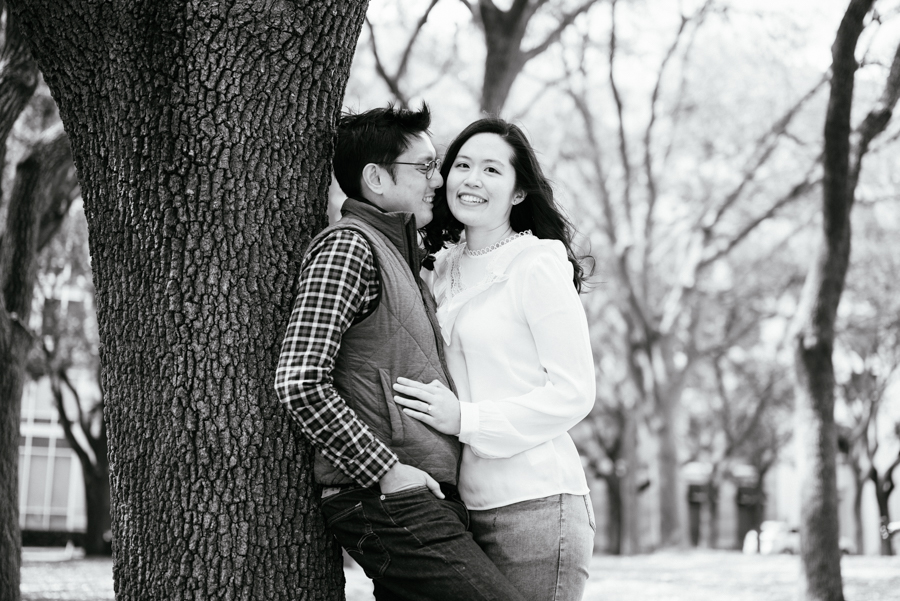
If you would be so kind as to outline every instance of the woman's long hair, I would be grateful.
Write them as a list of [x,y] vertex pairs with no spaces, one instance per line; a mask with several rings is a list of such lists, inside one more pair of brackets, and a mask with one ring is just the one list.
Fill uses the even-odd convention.
[[441,170],[445,185],[436,190],[433,209],[433,220],[423,228],[425,248],[431,253],[438,251],[448,242],[455,243],[459,242],[464,225],[454,217],[450,211],[446,195],[447,178],[461,148],[473,135],[484,133],[493,133],[501,137],[512,149],[511,163],[516,175],[515,188],[527,194],[523,201],[511,207],[510,224],[515,233],[530,229],[537,238],[559,240],[564,244],[568,258],[574,269],[573,283],[580,293],[586,276],[579,259],[572,250],[573,227],[554,202],[552,185],[544,175],[533,148],[520,128],[499,118],[483,118],[468,125],[453,141],[448,148]]

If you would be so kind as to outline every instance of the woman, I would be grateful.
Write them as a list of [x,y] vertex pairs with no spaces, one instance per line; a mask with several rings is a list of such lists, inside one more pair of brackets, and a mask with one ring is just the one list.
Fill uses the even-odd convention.
[[409,415],[445,433],[455,435],[464,443],[459,482],[460,493],[470,511],[472,535],[496,565],[525,596],[536,601],[580,600],[587,576],[595,529],[588,488],[578,453],[567,431],[588,414],[594,402],[595,380],[586,319],[578,295],[584,274],[570,247],[571,228],[554,204],[552,191],[526,138],[519,128],[498,119],[483,119],[469,125],[450,145],[441,171],[446,185],[435,195],[435,217],[426,232],[426,247],[437,251],[445,242],[458,243],[438,255],[435,265],[434,290],[449,369],[460,398],[443,385],[400,378],[393,388],[402,395],[393,397]]

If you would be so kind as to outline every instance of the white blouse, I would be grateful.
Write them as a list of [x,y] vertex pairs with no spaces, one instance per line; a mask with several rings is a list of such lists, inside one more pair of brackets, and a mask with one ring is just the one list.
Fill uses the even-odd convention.
[[447,363],[461,400],[461,424],[460,441],[464,443],[459,486],[462,498],[471,510],[488,509],[563,493],[582,495],[589,492],[580,458],[568,431],[591,411],[595,396],[595,377],[586,316],[572,281],[573,271],[561,242],[523,235],[476,261],[488,261],[483,280],[465,288],[460,285],[458,262],[465,247],[463,243],[440,253],[435,263],[434,291],[438,306],[437,314],[447,351]]

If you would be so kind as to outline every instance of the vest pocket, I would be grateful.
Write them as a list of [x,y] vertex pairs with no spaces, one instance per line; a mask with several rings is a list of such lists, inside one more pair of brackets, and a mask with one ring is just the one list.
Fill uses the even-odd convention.
[[405,438],[404,428],[400,406],[399,408],[392,398],[396,394],[392,387],[392,381],[390,375],[387,370],[379,369],[379,373],[391,424],[391,441],[392,445],[402,445]]

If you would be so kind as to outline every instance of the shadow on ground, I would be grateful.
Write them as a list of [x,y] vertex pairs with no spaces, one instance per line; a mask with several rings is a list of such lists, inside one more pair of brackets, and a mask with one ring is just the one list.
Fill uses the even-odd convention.
[[[760,556],[721,551],[691,551],[680,553],[669,552],[629,557],[597,556],[593,559],[590,578],[584,599],[591,601],[794,601],[799,573],[799,559],[792,556]],[[76,552],[65,552],[59,549],[26,549],[23,553],[21,593],[23,601],[113,601],[112,563],[111,559],[85,559]],[[897,601],[900,588],[900,557],[845,556],[842,562],[845,601]],[[371,583],[356,565],[345,568],[347,601],[368,601],[372,599]]]

